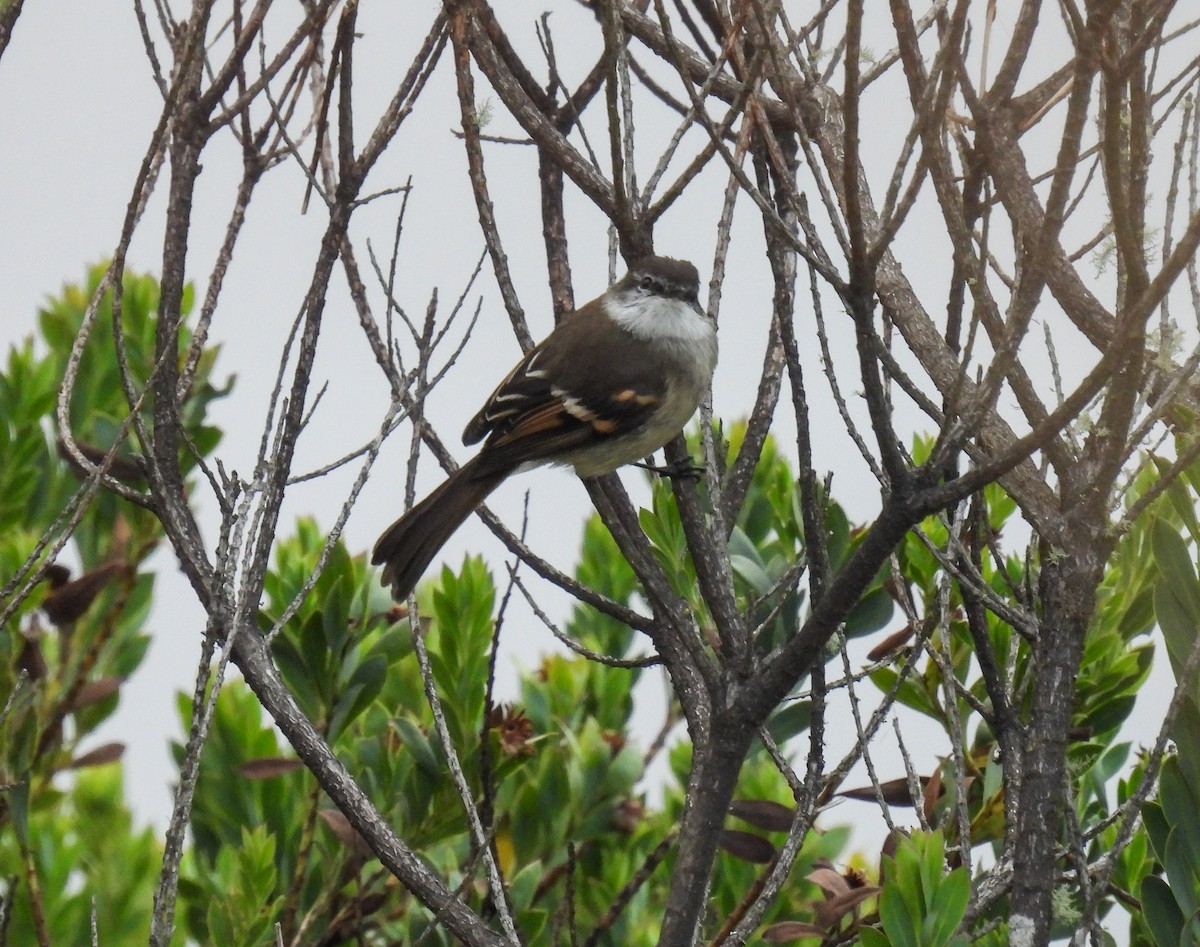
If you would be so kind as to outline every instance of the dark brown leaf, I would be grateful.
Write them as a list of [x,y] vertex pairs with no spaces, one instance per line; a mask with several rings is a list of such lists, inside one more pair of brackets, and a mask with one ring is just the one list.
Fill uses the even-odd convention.
[[827,932],[824,928],[818,927],[804,922],[792,921],[784,921],[772,925],[760,932],[760,938],[764,943],[773,944],[784,944],[811,937],[824,937]]
[[[115,479],[130,486],[140,486],[145,484],[145,474],[140,462],[134,459],[127,459],[119,455],[114,455],[106,471]],[[108,451],[97,446],[77,440],[76,445],[83,456],[93,464],[103,466]],[[78,477],[88,476],[76,459],[67,449],[61,437],[57,441],[57,452],[71,467]]]
[[239,767],[240,774],[247,779],[256,780],[263,780],[276,777],[303,768],[303,763],[299,760],[294,758],[278,757],[268,757],[248,760]]
[[869,651],[867,657],[870,662],[876,662],[901,650],[915,634],[911,623],[899,630],[887,636]]
[[326,932],[321,940],[317,942],[317,947],[331,947],[345,944],[353,940],[361,933],[365,933],[369,927],[363,923],[388,902],[388,892],[373,892],[362,897],[345,904]]
[[395,603],[384,612],[372,615],[370,619],[383,618],[390,624],[399,623],[408,617],[408,607],[406,603]]
[[874,886],[866,886],[849,890],[822,903],[816,905],[814,911],[816,919],[828,929],[836,925],[842,917],[862,902],[878,894],[881,889]]
[[376,912],[386,904],[389,898],[388,892],[384,891],[379,891],[367,894],[359,899],[355,907],[356,913],[363,917],[366,917]]
[[43,577],[51,589],[58,589],[69,581],[71,574],[70,569],[57,563],[51,563],[44,570]]
[[626,834],[632,834],[636,829],[644,817],[645,812],[643,804],[639,800],[633,799],[626,799],[614,809],[612,820],[612,828],[616,831]]
[[125,680],[123,677],[109,677],[84,683],[79,689],[70,703],[67,709],[73,711],[89,706],[118,692]]
[[86,573],[77,579],[65,583],[52,591],[42,603],[42,609],[56,626],[62,626],[78,619],[84,614],[107,583],[116,575],[125,570],[125,563],[108,563]]
[[843,876],[851,888],[861,888],[868,885],[868,880],[864,872],[857,868],[849,867],[844,871]]
[[730,814],[762,830],[786,832],[790,830],[796,813],[795,808],[770,800],[751,799],[733,800],[729,809]]
[[[609,746],[612,753],[615,756],[623,750],[627,742],[625,735],[619,731],[607,729],[601,733],[601,739]],[[532,724],[530,728],[532,733]]]
[[48,674],[48,668],[41,647],[40,640],[35,640],[25,637],[17,661],[17,669],[25,671],[30,681],[39,681],[45,679]]
[[[880,782],[879,787],[884,801],[890,806],[905,807],[912,807],[914,804],[906,777]],[[847,798],[863,801],[873,802],[877,800],[875,789],[871,786],[863,786],[842,791],[837,794]],[[920,782],[923,787],[927,786],[929,780],[921,777]]]
[[117,515],[114,519],[109,538],[108,559],[112,561],[127,561],[127,556],[132,540],[132,529],[127,518],[122,515]]
[[765,838],[751,833],[735,830],[722,830],[719,837],[719,843],[721,847],[734,856],[744,861],[757,864],[765,864],[770,862],[774,857],[776,853],[775,847]]
[[363,837],[351,826],[347,818],[339,811],[335,809],[320,809],[318,814],[330,829],[338,840],[353,852],[365,858],[373,858],[373,853]]
[[807,880],[817,885],[822,891],[826,898],[832,898],[840,896],[850,891],[850,884],[844,876],[833,868],[825,867],[819,867],[810,872],[806,877]]
[[935,824],[935,808],[938,800],[941,796],[943,791],[943,782],[940,767],[933,771],[932,776],[925,782],[924,791],[923,808],[926,824]]
[[881,881],[886,880],[883,876],[884,875],[882,857],[894,858],[899,844],[901,840],[908,837],[909,833],[900,829],[893,829],[885,839],[881,849]]
[[125,749],[125,744],[120,742],[111,742],[102,745],[76,758],[69,763],[69,768],[76,769],[103,765],[114,762],[121,758]]

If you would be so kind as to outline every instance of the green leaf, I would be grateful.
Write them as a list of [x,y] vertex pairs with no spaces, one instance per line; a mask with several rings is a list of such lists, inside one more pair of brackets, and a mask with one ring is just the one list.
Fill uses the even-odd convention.
[[1165,871],[1178,904],[1185,915],[1192,916],[1197,910],[1196,886],[1200,878],[1200,866],[1195,849],[1196,838],[1188,836],[1179,826],[1174,826],[1169,834],[1166,849]]
[[1140,590],[1131,601],[1126,601],[1117,629],[1122,639],[1127,641],[1149,630],[1154,625],[1154,588],[1149,586]]
[[324,630],[323,613],[316,610],[304,623],[299,632],[299,645],[306,673],[312,688],[319,694],[322,708],[327,706],[334,676]]
[[289,689],[309,719],[318,719],[321,715],[321,696],[314,684],[312,678],[295,642],[290,634],[284,633],[275,637],[271,647],[272,656]]
[[932,911],[943,876],[944,864],[944,842],[941,830],[937,829],[927,835],[916,835],[911,838],[911,844],[918,848],[920,879],[920,887],[923,898],[923,912],[926,916]]
[[15,833],[21,846],[29,845],[28,828],[28,817],[29,783],[28,779],[24,779],[11,788],[8,793],[9,804]]
[[517,912],[525,912],[532,904],[535,893],[545,871],[543,864],[540,860],[536,860],[524,866],[508,884],[508,895],[513,910]]
[[[349,608],[346,576],[339,575],[335,577],[330,585],[325,588],[322,600],[322,629],[328,650],[334,655],[342,654],[350,633]],[[334,566],[332,560],[325,574],[329,575]]]
[[413,652],[413,646],[411,634],[406,624],[395,624],[380,632],[371,646],[364,655],[364,663],[378,656],[383,658],[388,668],[404,657]]
[[770,590],[774,582],[758,549],[740,528],[736,527],[731,532],[728,544],[731,566],[735,574],[746,582],[756,595],[762,595]]
[[1185,918],[1177,903],[1170,887],[1162,878],[1151,874],[1143,880],[1140,895],[1144,917],[1158,947],[1179,947],[1182,938]]
[[1152,528],[1152,544],[1155,561],[1161,573],[1161,579],[1156,583],[1154,596],[1155,614],[1163,631],[1173,666],[1178,673],[1200,628],[1200,588],[1187,545],[1174,529],[1160,519],[1156,519]]
[[865,947],[894,947],[893,943],[887,936],[876,929],[872,928],[863,928],[859,933],[860,943]]
[[382,690],[387,675],[387,660],[382,656],[378,655],[363,662],[355,671],[345,690],[335,705],[330,720],[328,738],[331,742],[369,706]]
[[1184,777],[1177,758],[1171,758],[1164,763],[1160,777],[1159,798],[1164,814],[1172,832],[1179,832],[1200,846],[1200,803],[1197,799],[1197,795]]
[[1102,734],[1117,730],[1125,721],[1133,709],[1136,699],[1136,695],[1131,694],[1106,701],[1090,708],[1083,718],[1086,726],[1090,727],[1096,734]]
[[1148,802],[1141,809],[1141,820],[1146,829],[1146,834],[1154,853],[1159,862],[1166,862],[1166,837],[1170,834],[1171,828],[1163,813],[1162,807],[1156,802]]
[[768,719],[767,729],[777,744],[782,745],[799,734],[808,730],[811,720],[812,707],[810,700],[794,700],[775,710]]
[[[896,696],[898,702],[938,721],[942,720],[942,711],[919,680],[910,673],[900,684]],[[882,693],[890,693],[899,679],[899,673],[891,668],[880,668],[870,675],[871,680]]]
[[933,942],[929,947],[939,947],[950,942],[955,932],[963,920],[970,895],[970,877],[965,868],[959,867],[943,878],[938,888],[934,908]]
[[[1181,481],[1175,480],[1168,486],[1167,493],[1172,508],[1187,528],[1194,542],[1200,542],[1200,524],[1197,520],[1195,509],[1195,500]],[[1165,459],[1153,458],[1159,466],[1160,474],[1169,475],[1169,464]]]
[[426,735],[410,720],[406,717],[401,716],[394,719],[393,724],[399,732],[405,746],[412,755],[418,766],[426,775],[439,780],[442,773],[442,766],[434,750],[433,745]]
[[886,625],[891,619],[894,612],[894,602],[889,593],[881,586],[866,593],[850,611],[845,622],[846,632],[849,637],[857,637],[877,631]]
[[879,912],[883,927],[894,947],[921,947],[919,926],[911,910],[908,900],[899,883],[890,880],[884,885],[879,904]]

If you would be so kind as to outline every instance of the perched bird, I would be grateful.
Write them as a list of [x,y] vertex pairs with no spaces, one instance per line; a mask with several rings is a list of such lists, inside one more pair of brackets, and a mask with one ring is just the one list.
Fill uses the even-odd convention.
[[530,350],[494,391],[463,433],[463,443],[471,445],[487,437],[480,451],[382,534],[374,549],[371,562],[384,565],[382,579],[398,602],[406,598],[446,540],[508,475],[546,463],[570,465],[580,477],[600,476],[653,453],[677,434],[693,414],[710,386],[718,353],[715,326],[698,305],[698,270],[689,262],[662,257],[644,258],[602,295],[563,318],[549,336]]

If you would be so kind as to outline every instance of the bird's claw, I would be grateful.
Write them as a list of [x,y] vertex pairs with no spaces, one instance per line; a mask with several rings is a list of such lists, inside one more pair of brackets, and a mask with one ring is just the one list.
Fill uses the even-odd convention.
[[666,465],[661,466],[637,461],[634,465],[661,477],[665,477],[669,479],[698,480],[704,471],[703,467],[694,463],[690,457],[685,457]]

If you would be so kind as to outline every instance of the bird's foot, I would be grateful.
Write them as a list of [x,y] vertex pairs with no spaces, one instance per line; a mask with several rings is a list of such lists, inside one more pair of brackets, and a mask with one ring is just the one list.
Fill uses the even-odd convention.
[[698,480],[704,471],[703,467],[694,463],[690,457],[685,457],[666,465],[661,466],[637,461],[634,465],[661,477],[665,477],[669,479]]

